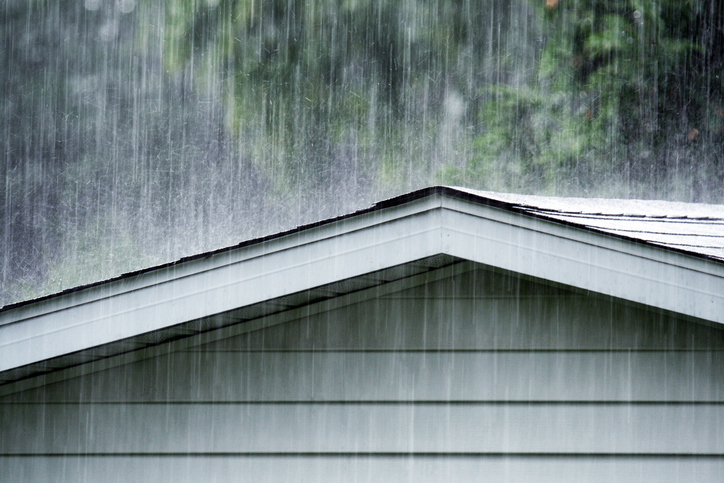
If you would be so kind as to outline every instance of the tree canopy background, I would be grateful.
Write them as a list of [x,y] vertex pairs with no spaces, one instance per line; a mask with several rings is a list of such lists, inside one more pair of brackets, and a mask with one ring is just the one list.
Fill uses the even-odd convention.
[[724,108],[722,85],[724,70],[724,22],[721,0],[79,0],[2,0],[0,4],[2,141],[0,227],[3,266],[0,305],[87,283],[359,208],[381,198],[431,184],[454,184],[483,189],[553,195],[654,198],[722,203],[724,199]]

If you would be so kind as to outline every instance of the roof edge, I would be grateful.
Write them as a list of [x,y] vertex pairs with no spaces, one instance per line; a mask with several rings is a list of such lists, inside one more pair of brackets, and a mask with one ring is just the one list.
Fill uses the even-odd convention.
[[659,249],[669,251],[720,264],[724,263],[720,258],[673,247],[667,247],[643,240],[609,232],[536,213],[529,211],[529,205],[492,198],[465,188],[435,185],[399,195],[377,202],[370,206],[350,213],[305,224],[283,231],[246,240],[236,244],[181,258],[176,260],[129,272],[110,278],[65,289],[59,292],[13,303],[0,307],[0,314],[11,310],[100,286],[135,277],[159,270],[166,269],[239,249],[264,243],[351,218],[396,207],[428,197],[438,195],[500,209],[533,218],[544,220],[562,225]]
[[[0,307],[0,313],[99,286],[134,277],[151,272],[168,268],[246,247],[264,243],[350,218],[398,206],[437,194],[472,200],[476,199],[475,196],[457,191],[453,188],[442,186],[434,186],[425,188],[377,202],[369,207],[342,215],[305,224],[283,231],[246,240],[237,244],[183,257],[176,260],[124,273],[114,277],[65,289],[61,291],[13,303]],[[501,206],[505,205],[514,206],[503,202]],[[497,203],[494,199],[489,201]]]

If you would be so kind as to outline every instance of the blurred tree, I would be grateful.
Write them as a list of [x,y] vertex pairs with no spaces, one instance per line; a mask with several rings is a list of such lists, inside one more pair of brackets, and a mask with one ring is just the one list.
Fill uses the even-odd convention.
[[723,139],[724,14],[721,0],[646,0],[536,1],[546,32],[545,45],[541,52],[536,83],[516,86],[491,86],[481,116],[486,131],[477,141],[478,155],[462,175],[468,178],[493,178],[504,187],[518,179],[519,188],[559,192],[601,191],[600,183],[607,181],[617,186],[619,195],[681,197],[682,186],[696,199],[712,194],[724,179]]
[[467,125],[476,123],[478,88],[530,63],[533,57],[517,66],[501,65],[498,53],[518,48],[518,60],[525,55],[527,38],[516,33],[519,38],[517,45],[508,36],[510,25],[528,26],[528,7],[516,1],[507,2],[460,0],[425,1],[419,0],[271,0],[262,2],[247,0],[169,0],[165,45],[166,69],[172,73],[194,66],[198,72],[213,72],[220,67],[226,92],[227,128],[243,144],[256,138],[256,160],[284,190],[300,185],[315,187],[335,185],[348,178],[379,180],[399,190],[430,181],[429,172],[450,161],[435,151],[443,117],[451,111]]
[[3,110],[0,224],[2,273],[0,304],[116,275],[122,272],[355,209],[382,197],[432,183],[440,165],[465,165],[477,121],[480,85],[529,71],[534,60],[526,32],[533,22],[526,0],[314,0],[6,0],[0,3],[0,106]]

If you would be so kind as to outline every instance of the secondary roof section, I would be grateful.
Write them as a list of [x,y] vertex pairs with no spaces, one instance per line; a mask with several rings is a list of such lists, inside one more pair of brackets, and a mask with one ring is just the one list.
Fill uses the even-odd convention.
[[680,250],[724,260],[724,205],[716,205],[648,200],[632,200],[547,197],[498,193],[455,188],[466,193],[507,204],[513,209],[517,211],[556,220],[594,230],[630,238],[665,247]]

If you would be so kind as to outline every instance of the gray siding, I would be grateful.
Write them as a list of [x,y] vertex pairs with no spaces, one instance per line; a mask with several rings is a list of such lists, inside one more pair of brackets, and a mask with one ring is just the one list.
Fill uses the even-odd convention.
[[494,273],[477,270],[263,329],[5,397],[0,402],[0,481],[377,481],[721,481],[724,468],[724,338],[720,330],[603,298],[587,296]]

